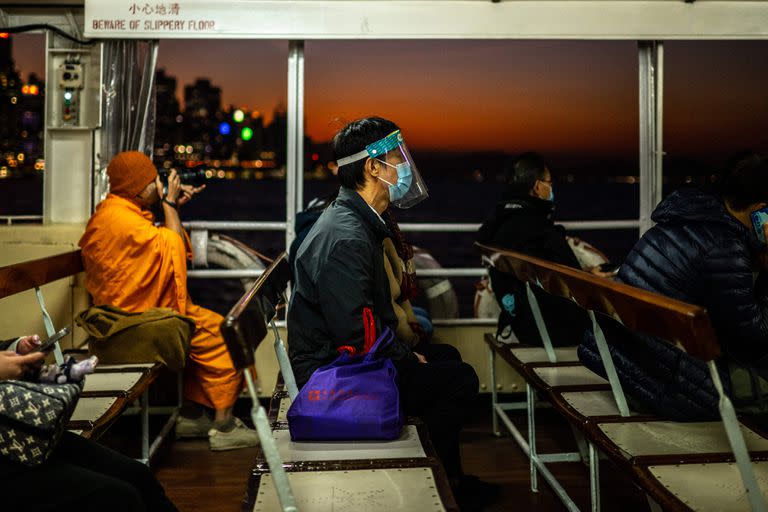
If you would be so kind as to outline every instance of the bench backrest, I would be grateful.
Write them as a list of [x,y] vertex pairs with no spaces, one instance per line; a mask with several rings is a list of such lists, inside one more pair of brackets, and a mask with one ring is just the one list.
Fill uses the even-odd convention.
[[719,343],[710,322],[706,309],[621,283],[594,276],[589,273],[508,250],[477,244],[483,255],[492,261],[493,266],[501,272],[512,274],[521,282],[540,286],[547,292],[553,295],[575,300],[581,307],[616,318],[631,330],[655,336],[678,345],[692,356],[705,361],[712,361],[720,355]]
[[287,259],[284,252],[262,273],[248,291],[242,296],[225,317],[221,325],[221,331],[236,370],[251,367],[254,363],[254,352],[267,333],[267,325],[276,315],[277,307],[283,299],[290,275]]
[[72,276],[84,271],[80,250],[5,266],[0,268],[0,299],[28,290],[40,287],[51,282],[67,277]]

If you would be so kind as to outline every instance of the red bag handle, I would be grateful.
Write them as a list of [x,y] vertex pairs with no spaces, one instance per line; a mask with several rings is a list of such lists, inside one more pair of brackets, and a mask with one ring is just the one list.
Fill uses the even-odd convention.
[[370,308],[365,307],[363,310],[363,319],[365,332],[364,347],[363,354],[367,354],[376,342],[376,333],[374,316]]
[[[364,336],[364,346],[361,355],[367,354],[375,344],[376,340],[375,320],[371,309],[366,307],[363,310]],[[351,356],[355,356],[357,352],[354,347],[348,345],[344,345],[337,348],[338,353],[346,352]]]

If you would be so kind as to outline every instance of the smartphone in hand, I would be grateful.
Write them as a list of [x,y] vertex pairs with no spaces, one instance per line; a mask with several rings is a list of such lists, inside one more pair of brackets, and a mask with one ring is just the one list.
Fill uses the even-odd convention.
[[764,244],[767,243],[763,229],[764,224],[768,223],[768,207],[751,213],[750,215],[753,227],[755,234],[760,242]]
[[47,352],[52,351],[56,343],[71,332],[71,326],[67,326],[62,329],[41,343],[41,345],[32,352]]

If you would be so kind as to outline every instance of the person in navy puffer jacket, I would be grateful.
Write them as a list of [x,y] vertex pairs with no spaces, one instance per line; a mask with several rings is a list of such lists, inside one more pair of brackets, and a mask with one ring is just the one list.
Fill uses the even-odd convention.
[[[768,412],[768,343],[768,279],[764,243],[760,242],[749,215],[768,205],[768,158],[752,153],[738,160],[722,175],[714,193],[695,189],[682,189],[671,194],[653,211],[652,220],[657,224],[644,234],[629,254],[618,275],[621,282],[706,308],[721,344],[723,355],[717,363],[726,388],[739,412],[761,414]],[[718,417],[718,399],[706,364],[654,338],[630,333],[616,322],[603,317],[600,322],[607,338],[623,386],[634,406],[675,421],[695,421]],[[601,374],[606,375],[590,329],[579,349],[579,356],[585,365]],[[760,227],[762,238],[768,229]]]

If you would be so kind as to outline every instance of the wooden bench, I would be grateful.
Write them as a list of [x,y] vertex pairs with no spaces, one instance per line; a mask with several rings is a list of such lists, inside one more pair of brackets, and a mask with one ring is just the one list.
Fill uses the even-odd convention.
[[[549,463],[582,460],[582,453],[539,454],[536,448],[535,408],[537,399],[547,400],[586,440],[590,470],[591,510],[600,510],[598,451],[627,474],[647,495],[652,509],[679,510],[766,510],[765,495],[768,491],[768,442],[762,433],[738,420],[728,397],[723,393],[715,363],[720,353],[719,344],[705,309],[623,284],[595,277],[587,273],[510,251],[479,245],[484,261],[499,271],[510,274],[526,285],[532,310],[544,347],[519,347],[497,344],[493,336],[485,337],[490,355],[493,390],[495,386],[495,355],[499,356],[518,370],[526,382],[526,404],[529,432],[527,441],[519,432],[506,413],[511,407],[498,401],[496,393],[492,393],[494,423],[501,418],[530,460],[532,490],[536,492],[538,473],[545,478],[569,510],[579,509],[545,465]],[[630,409],[609,350],[610,341],[604,336],[596,315],[605,315],[620,321],[629,330],[665,340],[708,364],[715,387],[719,392],[721,421],[683,423],[667,421],[645,414],[638,414]],[[594,374],[574,360],[574,347],[554,350],[548,336],[547,325],[532,291],[534,287],[553,296],[574,301],[588,313],[608,381]],[[582,333],[574,333],[579,340]]]
[[[161,439],[169,432],[177,413],[173,414],[151,447],[149,441],[149,416],[148,389],[160,373],[162,365],[156,363],[136,364],[99,365],[94,373],[86,378],[83,392],[67,428],[83,437],[98,439],[119,416],[135,401],[140,400],[142,461],[147,463],[158,446]],[[0,268],[0,299],[31,290],[35,291],[48,337],[57,331],[46,308],[41,287],[49,283],[67,278],[72,278],[84,271],[80,250],[7,266]],[[56,363],[63,363],[65,355],[57,342],[54,351]]]
[[225,318],[221,328],[236,367],[245,369],[253,365],[255,349],[266,335],[268,323],[274,328],[276,348],[285,385],[277,387],[271,403],[269,417],[258,402],[250,373],[245,372],[253,403],[252,417],[262,442],[250,478],[243,510],[256,511],[289,510],[297,505],[301,511],[345,507],[356,509],[364,502],[368,510],[457,510],[446,476],[430,442],[424,424],[417,421],[408,422],[400,439],[390,442],[363,442],[295,443],[291,441],[284,415],[290,402],[290,383],[293,377],[287,357],[279,357],[285,348],[274,324],[277,307],[283,302],[289,276],[287,260],[284,253],[271,264]]

